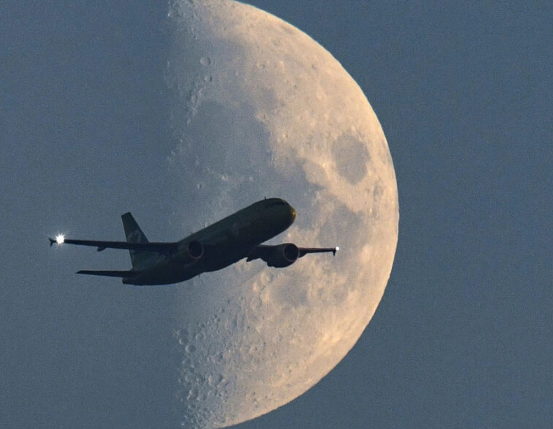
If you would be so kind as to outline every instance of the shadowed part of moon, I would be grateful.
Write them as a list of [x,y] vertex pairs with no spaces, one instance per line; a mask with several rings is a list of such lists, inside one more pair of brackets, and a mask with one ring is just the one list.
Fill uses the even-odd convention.
[[350,184],[355,185],[364,179],[367,173],[367,163],[371,160],[365,143],[357,139],[351,135],[342,135],[332,147],[332,152],[337,168],[338,173],[347,180]]
[[[307,189],[309,185],[305,173],[300,165],[291,165],[289,173],[285,176],[278,172],[273,164],[273,153],[270,146],[270,136],[262,123],[255,119],[255,112],[252,106],[242,103],[238,109],[231,109],[213,100],[204,100],[196,109],[193,121],[189,123],[178,148],[172,155],[173,171],[180,175],[182,181],[189,184],[197,198],[205,200],[206,190],[217,195],[217,199],[211,199],[209,203],[212,207],[208,212],[208,216],[224,207],[239,207],[249,205],[252,201],[252,195],[258,195],[260,189],[265,191],[262,197],[274,196],[269,192],[274,184],[274,177],[278,174],[282,188]],[[198,227],[203,227],[204,223],[216,221],[219,217],[207,218],[204,214]],[[304,217],[297,220],[299,226],[308,219]]]

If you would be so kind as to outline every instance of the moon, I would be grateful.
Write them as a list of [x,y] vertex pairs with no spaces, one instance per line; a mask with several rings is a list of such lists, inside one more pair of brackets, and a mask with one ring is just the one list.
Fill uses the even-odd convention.
[[171,41],[166,77],[171,97],[171,126],[177,142],[168,160],[178,202],[173,219],[185,235],[265,197],[282,197],[295,207],[298,214],[295,225],[271,242],[293,242],[301,246],[341,246],[335,258],[330,255],[309,255],[286,269],[270,269],[261,262],[241,262],[220,272],[205,274],[179,287],[174,334],[179,356],[177,407],[185,427],[204,428],[231,426],[265,414],[297,398],[331,371],[356,343],[375,312],[389,279],[397,243],[399,210],[395,174],[386,138],[375,114],[361,89],[332,55],[303,32],[276,17],[254,7],[229,0],[175,0],[168,12]]

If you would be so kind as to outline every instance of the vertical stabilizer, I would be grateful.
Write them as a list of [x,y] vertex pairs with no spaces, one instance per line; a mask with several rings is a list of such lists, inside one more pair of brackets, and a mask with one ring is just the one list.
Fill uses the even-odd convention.
[[[130,212],[121,215],[127,242],[132,243],[148,243],[148,240]],[[138,270],[144,269],[151,265],[155,264],[156,261],[159,256],[157,252],[153,252],[136,250],[129,250],[133,269]]]

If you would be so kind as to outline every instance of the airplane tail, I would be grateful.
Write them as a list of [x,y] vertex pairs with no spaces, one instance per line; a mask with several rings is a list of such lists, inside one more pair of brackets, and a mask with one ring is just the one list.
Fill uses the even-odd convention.
[[[139,226],[130,212],[121,215],[127,242],[131,243],[148,243],[149,241]],[[138,250],[129,250],[132,264],[134,270],[142,270],[155,263],[159,255],[157,252]]]

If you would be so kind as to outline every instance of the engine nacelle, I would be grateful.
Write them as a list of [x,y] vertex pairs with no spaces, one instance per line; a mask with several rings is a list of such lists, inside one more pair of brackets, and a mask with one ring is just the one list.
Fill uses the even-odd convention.
[[287,267],[293,264],[299,257],[299,249],[295,244],[291,243],[285,243],[275,247],[271,254],[263,258],[269,267],[282,268]]
[[184,257],[184,263],[189,263],[200,259],[204,254],[204,248],[201,242],[195,240],[190,242],[182,244],[179,248],[179,254]]

